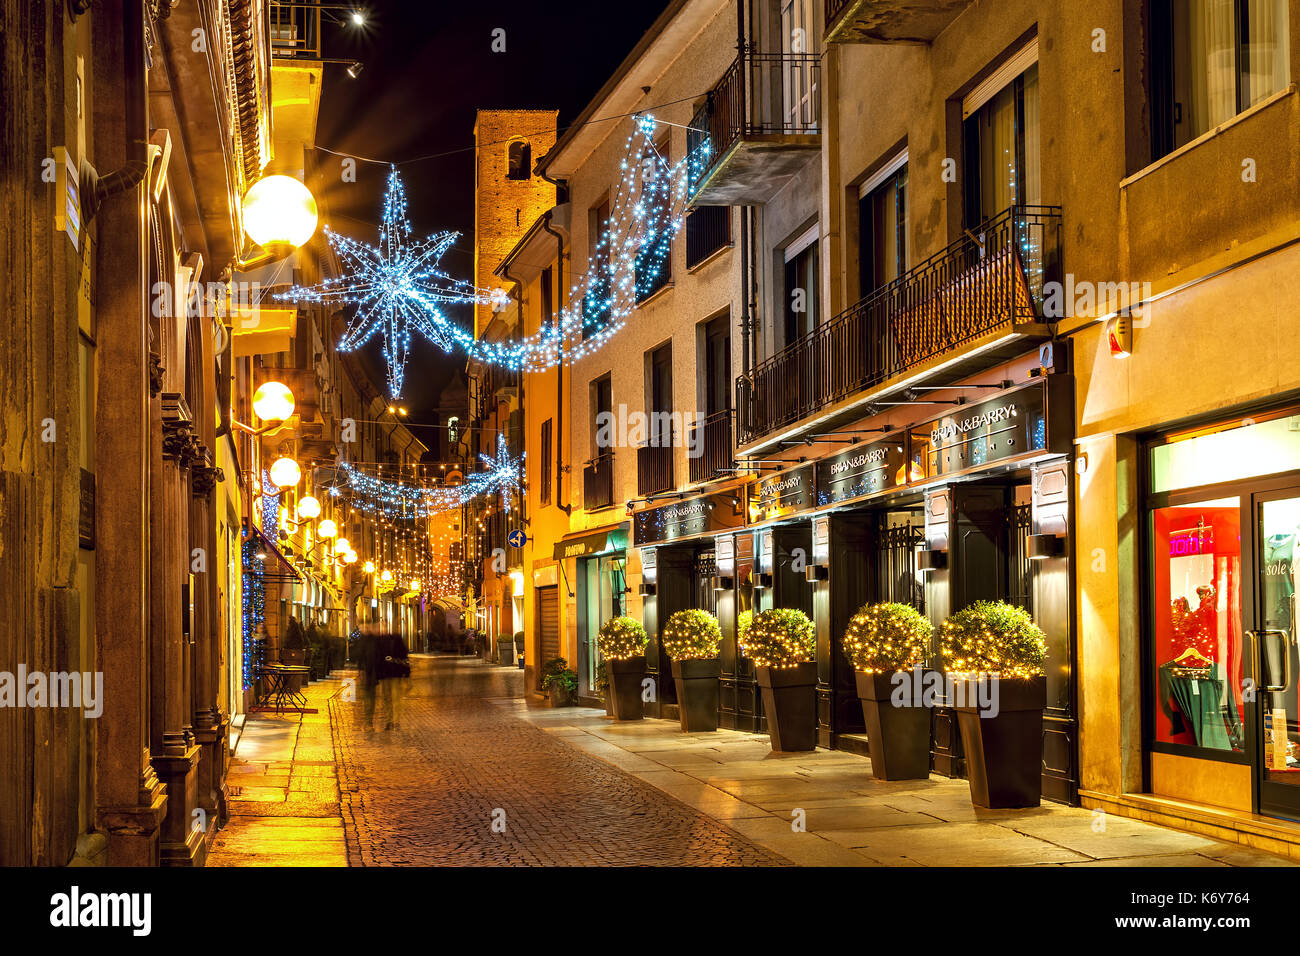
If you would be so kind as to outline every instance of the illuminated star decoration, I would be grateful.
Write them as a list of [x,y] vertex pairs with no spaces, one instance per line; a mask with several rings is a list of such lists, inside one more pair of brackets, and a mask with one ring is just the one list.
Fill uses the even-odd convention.
[[488,304],[499,308],[507,296],[503,290],[481,290],[440,270],[439,262],[459,237],[459,232],[439,232],[422,241],[412,242],[405,189],[395,165],[389,173],[378,247],[338,234],[326,226],[325,233],[342,266],[342,275],[324,280],[313,288],[295,287],[277,298],[356,308],[338,348],[343,352],[357,350],[377,334],[382,335],[390,397],[401,397],[413,330],[444,351],[452,351],[455,326],[441,311],[447,304]]

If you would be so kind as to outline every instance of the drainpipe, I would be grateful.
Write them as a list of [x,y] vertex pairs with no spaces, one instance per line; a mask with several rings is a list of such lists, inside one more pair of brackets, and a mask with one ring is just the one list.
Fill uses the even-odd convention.
[[83,161],[79,173],[83,221],[87,224],[93,220],[100,206],[109,198],[130,191],[143,182],[149,168],[144,38],[145,30],[144,0],[128,0],[124,5],[124,21],[123,44],[126,96],[124,107],[128,158],[122,166],[101,178],[90,163]]
[[[556,504],[567,515],[571,515],[571,506],[566,502],[561,502],[560,490],[565,487],[563,467],[563,337],[559,341],[557,358],[556,415],[555,446],[557,488],[556,493]],[[564,276],[564,242],[562,234],[551,227],[552,211],[548,211],[543,218],[543,230],[556,238],[557,250],[556,287],[554,320],[559,323],[563,314]],[[557,184],[557,191],[562,187]]]

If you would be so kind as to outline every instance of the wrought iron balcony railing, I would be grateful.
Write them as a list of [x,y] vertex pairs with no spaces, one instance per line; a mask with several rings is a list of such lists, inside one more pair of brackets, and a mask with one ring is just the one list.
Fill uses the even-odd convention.
[[670,442],[666,444],[641,446],[637,450],[638,482],[638,495],[649,495],[667,491],[674,487],[673,472],[674,447]]
[[688,269],[692,268],[731,243],[730,230],[730,207],[720,206],[701,206],[692,210],[686,217],[686,264]]
[[1041,322],[1044,284],[1060,277],[1061,213],[1059,206],[1012,207],[764,361],[736,381],[739,441],[742,446],[864,391],[881,386],[904,373],[996,331]]
[[697,183],[740,141],[746,139],[817,135],[820,131],[821,62],[819,56],[810,54],[764,54],[744,50],[708,94],[706,101],[693,118],[688,135],[688,149],[693,151],[708,137],[708,160],[701,164]]
[[725,409],[711,414],[692,426],[692,434],[688,448],[698,450],[697,454],[689,456],[689,476],[692,483],[712,480],[721,474],[729,476],[734,463],[732,436],[731,409]]
[[613,480],[614,458],[613,452],[608,452],[590,460],[584,467],[583,478],[584,506],[585,510],[595,510],[611,506],[613,502]]

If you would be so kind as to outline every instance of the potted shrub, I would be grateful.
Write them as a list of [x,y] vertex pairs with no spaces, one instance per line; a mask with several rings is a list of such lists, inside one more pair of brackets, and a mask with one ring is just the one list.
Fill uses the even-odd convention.
[[670,616],[660,635],[661,644],[671,660],[671,669],[678,695],[680,725],[683,732],[709,732],[718,730],[718,720],[721,630],[717,618],[709,612],[701,609],[689,609],[676,612]]
[[973,803],[987,808],[1012,808],[1038,805],[1041,793],[1042,747],[1042,717],[1046,696],[1044,668],[1047,640],[1026,610],[1001,602],[977,602],[949,617],[941,627],[940,638],[944,667],[949,679],[949,696],[957,714]]
[[780,752],[806,751],[815,749],[817,728],[815,687],[817,680],[815,657],[816,638],[813,622],[801,610],[784,608],[764,611],[753,616],[739,643],[742,654],[752,660],[761,692],[773,750]]
[[513,637],[513,641],[518,670],[525,670],[525,639],[523,631],[516,631]]
[[571,706],[578,687],[577,676],[568,666],[565,658],[553,658],[546,663],[542,683],[543,690],[548,693],[551,707],[562,707]]
[[610,689],[607,664],[603,660],[597,665],[594,689],[599,697],[603,698],[606,716],[613,716],[612,696]]
[[933,631],[931,623],[912,606],[899,603],[882,603],[864,606],[850,620],[842,639],[844,653],[854,667],[858,694],[862,707],[874,777],[883,780],[926,779],[929,772],[930,740],[930,711],[912,691],[912,669],[924,667]]
[[641,692],[646,666],[644,651],[649,639],[641,623],[632,618],[624,616],[610,619],[602,624],[597,635],[598,650],[606,665],[612,701],[613,715],[617,720],[635,720],[643,717]]

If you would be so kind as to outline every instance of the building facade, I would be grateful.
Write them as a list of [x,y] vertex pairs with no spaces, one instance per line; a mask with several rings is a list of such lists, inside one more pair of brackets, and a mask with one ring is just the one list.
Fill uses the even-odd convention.
[[[804,608],[818,626],[819,745],[861,750],[865,741],[851,668],[838,647],[847,620],[863,603],[910,602],[937,623],[977,599],[1001,599],[1029,609],[1049,638],[1041,788],[1045,798],[1140,816],[1286,852],[1296,843],[1293,771],[1300,764],[1295,695],[1293,536],[1297,383],[1288,378],[1285,304],[1293,295],[1296,210],[1296,4],[1273,0],[1231,5],[1128,0],[1084,7],[1056,2],[894,4],[862,0],[684,3],[672,5],[538,169],[562,185],[561,202],[520,240],[506,261],[522,284],[526,333],[564,306],[565,276],[591,261],[624,137],[588,119],[647,110],[666,122],[665,149],[710,145],[672,266],[607,345],[535,378],[526,419],[529,539],[523,560],[529,668],[556,654],[575,663],[585,697],[598,693],[593,633],[605,618],[627,612],[647,624],[659,715],[671,715],[672,691],[654,639],[665,617],[680,606],[713,609],[724,628],[722,726],[762,729],[762,715],[734,640],[741,613],[776,606]],[[684,451],[601,444],[597,416],[682,409],[729,432],[707,468]],[[932,769],[960,777],[966,758],[944,701],[933,713]],[[692,257],[691,219],[723,208],[727,240],[700,261]]]

